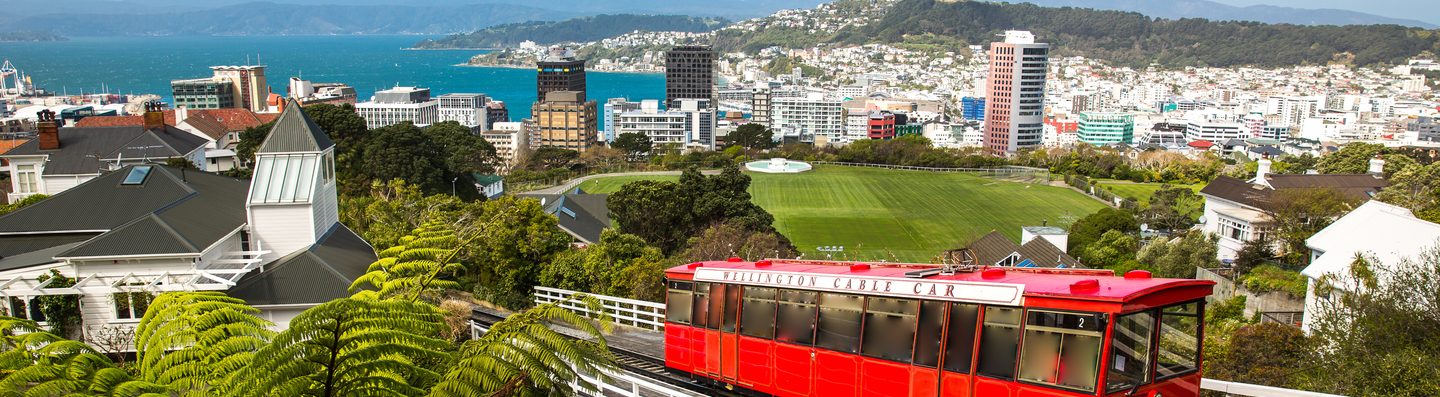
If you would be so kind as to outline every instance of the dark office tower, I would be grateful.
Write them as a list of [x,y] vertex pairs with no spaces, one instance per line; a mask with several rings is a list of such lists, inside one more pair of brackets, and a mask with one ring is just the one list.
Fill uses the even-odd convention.
[[585,61],[575,58],[572,52],[568,49],[557,47],[552,47],[547,55],[537,62],[537,102],[544,102],[548,92],[565,91],[578,92],[580,102],[585,102],[586,82]]
[[713,89],[715,81],[715,71],[716,53],[708,46],[682,46],[675,47],[666,53],[666,108],[673,106],[676,100],[685,99],[702,99],[714,104]]

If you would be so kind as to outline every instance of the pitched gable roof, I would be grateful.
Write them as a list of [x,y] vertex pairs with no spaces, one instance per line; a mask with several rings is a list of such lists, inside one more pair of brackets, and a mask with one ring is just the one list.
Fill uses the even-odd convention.
[[1265,181],[1269,186],[1255,184],[1235,178],[1224,176],[1219,176],[1203,188],[1200,193],[1255,208],[1262,209],[1267,208],[1270,196],[1277,190],[1294,189],[1334,189],[1352,199],[1367,200],[1389,183],[1383,178],[1367,174],[1266,174]]
[[292,100],[287,102],[285,109],[276,121],[267,137],[258,149],[256,153],[319,152],[334,146],[324,131],[310,119],[297,102]]
[[160,159],[183,156],[204,146],[208,141],[189,132],[168,125],[163,128],[150,131],[138,126],[110,127],[79,127],[59,128],[58,135],[61,145],[57,150],[40,150],[38,140],[31,140],[9,151],[3,156],[49,156],[44,168],[43,175],[97,174],[109,166],[104,160],[113,160],[123,154],[125,159]]
[[1033,262],[1040,267],[1056,267],[1075,268],[1082,267],[1079,260],[1069,255],[1044,238],[1035,238],[1030,241],[1020,246],[1018,252],[1023,259],[1027,259]]
[[992,232],[970,243],[967,248],[971,250],[975,257],[977,265],[988,266],[993,266],[1010,256],[1016,253],[1019,249],[1018,245],[997,231]]
[[[227,132],[242,131],[247,128],[258,126],[275,120],[279,114],[267,113],[256,113],[248,109],[232,108],[222,109],[194,109],[188,110],[187,121],[198,116],[203,116],[218,122]],[[93,116],[84,118],[75,124],[75,127],[100,127],[139,126],[143,125],[143,116],[137,115],[129,115],[125,116]],[[176,110],[164,110],[163,114],[167,125],[177,125]]]
[[238,282],[236,286],[227,291],[227,295],[244,300],[251,305],[312,304],[350,296],[348,288],[377,258],[373,248],[345,225],[337,223],[315,244],[307,249],[296,251],[266,266],[264,271],[248,274]]
[[164,166],[152,165],[150,175],[140,185],[124,185],[120,183],[134,166],[129,166],[93,179],[64,192],[0,218],[0,242],[9,233],[101,233],[56,256],[63,257],[88,257],[124,255],[197,254],[241,227],[246,223],[244,200],[248,184],[238,179],[196,171],[184,171]]

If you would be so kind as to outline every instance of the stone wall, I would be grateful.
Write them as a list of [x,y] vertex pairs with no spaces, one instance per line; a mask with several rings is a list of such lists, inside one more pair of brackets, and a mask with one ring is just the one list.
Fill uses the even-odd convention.
[[1274,312],[1302,312],[1304,308],[1304,297],[1295,297],[1283,292],[1267,292],[1261,293],[1251,292],[1233,280],[1210,270],[1202,268],[1196,268],[1196,279],[1216,281],[1214,292],[1206,301],[1213,302],[1227,300],[1238,294],[1246,297],[1245,316],[1252,316],[1257,313]]

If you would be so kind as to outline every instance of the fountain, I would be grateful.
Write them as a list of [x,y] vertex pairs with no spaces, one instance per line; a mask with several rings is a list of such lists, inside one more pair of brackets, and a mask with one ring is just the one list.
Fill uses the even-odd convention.
[[812,169],[811,165],[805,162],[788,160],[783,158],[773,158],[768,160],[761,160],[749,162],[745,164],[747,170],[765,173],[798,173],[808,171]]

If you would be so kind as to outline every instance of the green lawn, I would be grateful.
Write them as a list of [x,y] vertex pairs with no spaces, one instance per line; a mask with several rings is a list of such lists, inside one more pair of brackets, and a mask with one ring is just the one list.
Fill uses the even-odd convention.
[[588,180],[578,185],[583,191],[591,193],[612,193],[619,190],[626,183],[642,180],[652,180],[675,181],[679,179],[679,175],[635,175],[631,176],[618,176],[598,178]]
[[[1096,183],[1100,186],[1105,188],[1117,195],[1123,197],[1133,199],[1143,205],[1147,204],[1150,197],[1165,184],[1159,183],[1141,183],[1119,180],[1097,180]],[[1172,187],[1185,187],[1197,192],[1203,187],[1203,184],[1190,185],[1178,184],[1173,184]]]
[[[814,171],[800,174],[751,174],[753,199],[776,217],[775,226],[795,243],[807,257],[824,257],[814,249],[825,244],[845,246],[845,256],[851,259],[928,262],[944,250],[954,248],[995,229],[1018,241],[1021,226],[1039,225],[1048,220],[1051,225],[1067,226],[1074,220],[1099,210],[1104,205],[1070,189],[992,180],[968,175],[834,166],[817,166]],[[581,185],[585,190],[598,193],[612,192],[627,182],[643,179],[676,179],[672,176],[599,178]]]

